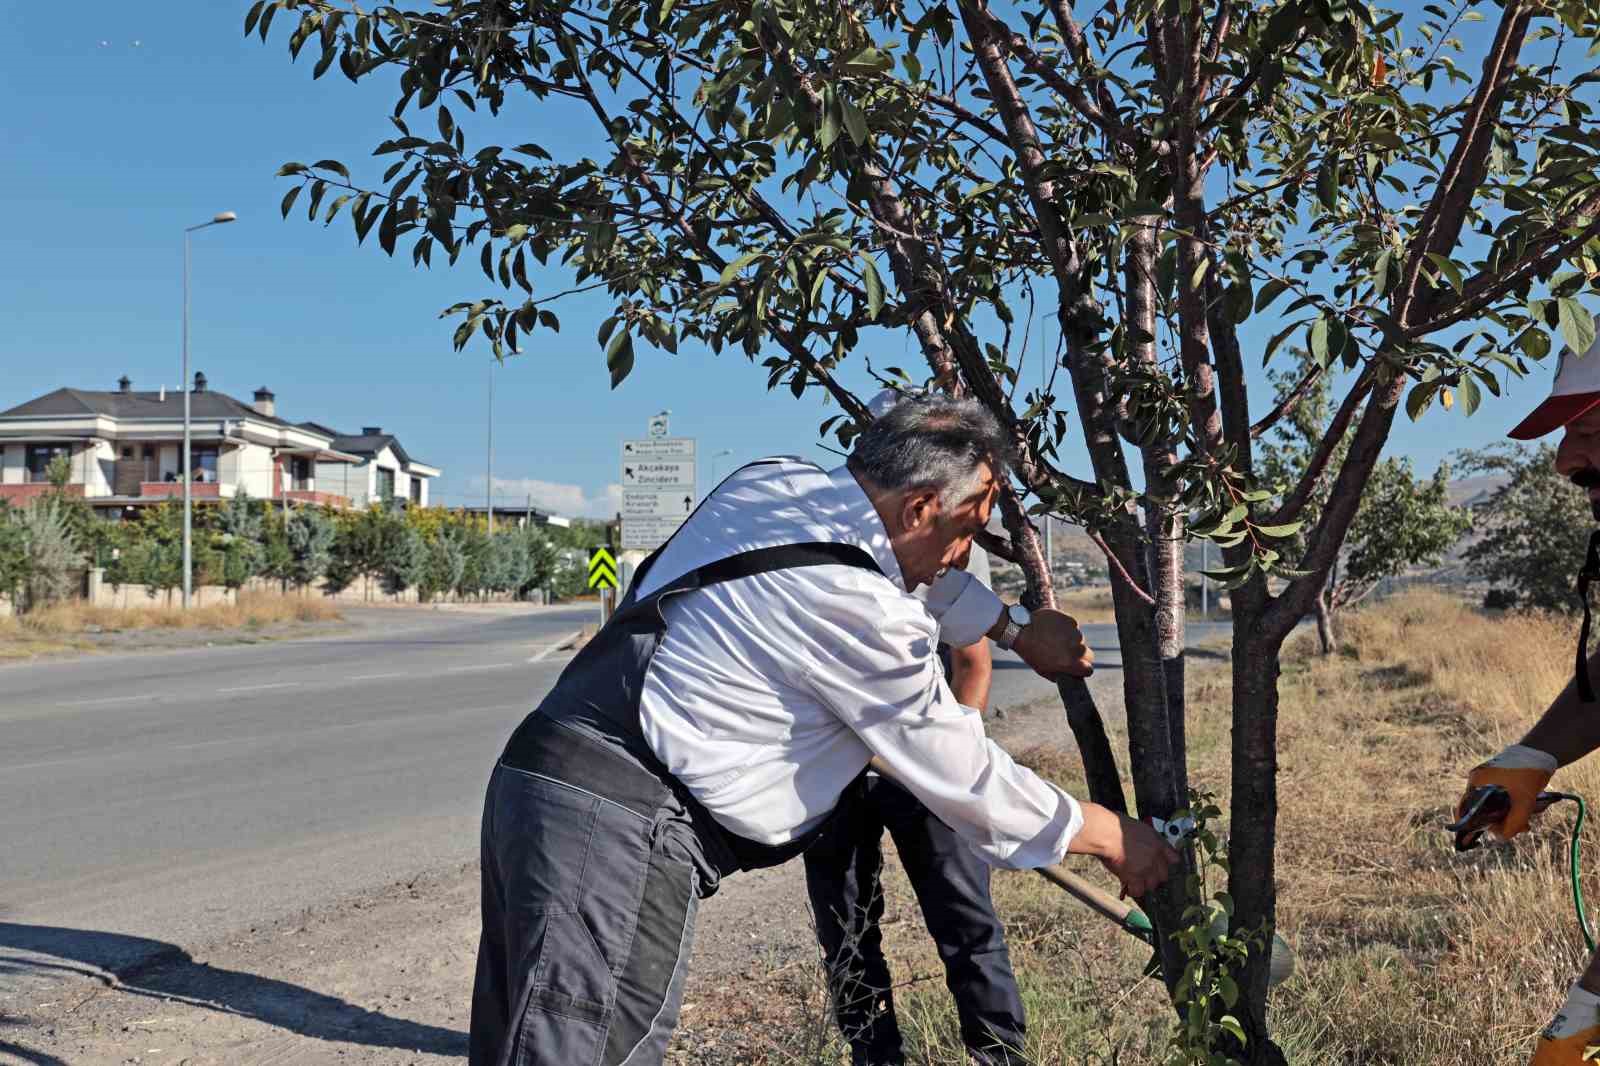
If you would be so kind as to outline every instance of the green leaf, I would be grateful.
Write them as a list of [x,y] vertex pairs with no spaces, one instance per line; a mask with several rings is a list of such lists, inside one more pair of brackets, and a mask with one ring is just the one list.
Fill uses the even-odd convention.
[[1454,289],[1460,294],[1463,287],[1463,276],[1460,266],[1447,257],[1436,253],[1427,253],[1427,257],[1449,281]]
[[1337,206],[1339,179],[1339,165],[1337,156],[1327,155],[1323,160],[1317,176],[1317,196],[1323,207],[1331,211]]
[[871,47],[864,47],[839,63],[839,70],[848,73],[882,73],[891,70],[893,66],[892,57],[879,49]]
[[1277,278],[1273,278],[1264,285],[1256,297],[1255,308],[1257,313],[1263,311],[1279,296],[1290,289],[1289,283]]
[[1424,382],[1413,387],[1406,400],[1406,410],[1409,418],[1414,422],[1422,416],[1430,405],[1438,387],[1437,382]]
[[866,252],[857,253],[863,262],[862,273],[866,294],[869,317],[876,321],[883,306],[885,298],[884,285],[872,260]]
[[1390,280],[1389,275],[1394,259],[1394,254],[1391,249],[1379,256],[1374,268],[1373,277],[1373,282],[1376,293],[1381,296],[1387,294]]
[[1239,1022],[1233,1015],[1224,1015],[1217,1022],[1219,1028],[1226,1032],[1241,1044],[1247,1044],[1247,1035]]
[[1462,408],[1465,415],[1470,416],[1477,410],[1482,401],[1482,392],[1474,376],[1470,374],[1466,374],[1461,377],[1460,386]]
[[281,204],[281,211],[282,217],[286,219],[296,199],[304,186],[302,185],[296,185],[287,192],[283,198]]
[[1253,527],[1257,533],[1272,538],[1285,538],[1293,536],[1301,530],[1305,524],[1303,520],[1290,523],[1275,525],[1258,525]]
[[1558,316],[1559,328],[1566,343],[1575,355],[1584,355],[1594,345],[1596,338],[1595,320],[1575,297],[1563,297],[1558,300]]
[[1329,348],[1329,321],[1326,315],[1320,315],[1310,328],[1308,341],[1310,352],[1320,365],[1327,367],[1330,361]]
[[610,375],[611,388],[615,389],[630,373],[634,364],[633,346],[631,333],[625,330],[613,337],[606,351],[606,360]]
[[840,121],[837,107],[831,99],[825,97],[825,101],[818,134],[820,143],[823,149],[829,149],[837,139],[840,129]]
[[757,251],[747,253],[728,263],[722,271],[719,280],[719,285],[724,286],[730,284],[745,267],[762,256],[762,252]]
[[853,143],[858,146],[862,146],[868,143],[869,134],[865,117],[862,111],[847,99],[840,99],[840,106],[845,127]]
[[314,164],[313,168],[328,170],[338,174],[348,182],[350,176],[348,170],[343,164],[336,160],[328,159],[324,159]]

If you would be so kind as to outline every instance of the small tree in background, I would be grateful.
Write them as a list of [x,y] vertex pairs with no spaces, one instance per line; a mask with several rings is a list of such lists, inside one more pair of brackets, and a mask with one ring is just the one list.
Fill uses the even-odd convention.
[[429,599],[456,591],[462,581],[467,561],[464,530],[457,526],[441,526],[433,539],[428,544],[427,558],[422,587],[423,592]]
[[265,522],[260,503],[252,499],[247,492],[241,491],[218,510],[216,521],[220,552],[222,558],[221,573],[224,586],[236,590],[263,570],[266,559],[264,539]]
[[[1415,479],[1409,458],[1386,458],[1375,465],[1341,551],[1329,569],[1328,577],[1312,604],[1323,654],[1335,650],[1337,612],[1366,598],[1383,580],[1401,575],[1413,567],[1437,565],[1471,526],[1471,516],[1463,509],[1450,506],[1448,497],[1449,467],[1443,464],[1432,478]],[[1311,353],[1298,347],[1290,352],[1294,362],[1288,369],[1268,373],[1284,415],[1261,446],[1263,479],[1281,486],[1284,493],[1302,482],[1317,457],[1333,416],[1330,389]],[[1302,557],[1309,548],[1305,535],[1318,521],[1333,486],[1325,480],[1310,493],[1305,504],[1306,525],[1285,540],[1285,552],[1292,557]],[[1329,460],[1342,465],[1349,444],[1341,442]]]
[[4,501],[0,501],[0,595],[8,599],[15,608],[20,608],[21,593],[28,575],[28,554],[21,519],[21,513]]
[[1576,563],[1581,557],[1594,522],[1587,494],[1554,472],[1555,447],[1546,443],[1535,447],[1500,444],[1476,453],[1465,453],[1458,459],[1465,470],[1507,478],[1478,512],[1476,525],[1482,536],[1466,550],[1465,557],[1471,572],[1492,585],[1491,593],[1499,605],[1572,613],[1581,607],[1572,582]]
[[420,585],[425,580],[428,562],[427,545],[418,529],[402,521],[389,522],[385,528],[383,581],[386,591],[398,593]]
[[309,585],[324,576],[330,564],[337,531],[334,521],[318,507],[300,507],[292,511],[285,523],[284,534],[287,549],[291,559],[288,571],[288,579],[302,587]]
[[84,558],[63,511],[55,500],[42,497],[22,512],[20,522],[22,549],[25,557],[23,577],[24,602],[30,611],[67,598],[73,591],[73,571],[83,565]]

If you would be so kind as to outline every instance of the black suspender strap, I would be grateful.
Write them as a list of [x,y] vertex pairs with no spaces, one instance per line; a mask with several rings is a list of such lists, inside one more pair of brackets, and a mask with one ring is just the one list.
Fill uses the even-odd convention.
[[1589,593],[1590,583],[1600,578],[1600,530],[1595,530],[1589,539],[1583,564],[1577,579],[1577,591],[1582,605],[1583,615],[1576,655],[1575,673],[1580,700],[1585,703],[1596,703],[1596,695],[1588,667],[1588,656],[1587,651],[1591,625],[1591,607]]

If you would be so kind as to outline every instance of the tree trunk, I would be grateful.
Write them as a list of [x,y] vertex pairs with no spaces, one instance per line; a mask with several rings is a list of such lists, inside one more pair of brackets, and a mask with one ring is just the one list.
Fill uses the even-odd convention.
[[1315,611],[1317,631],[1320,643],[1321,653],[1325,656],[1331,655],[1337,648],[1329,599],[1329,594],[1325,588],[1317,597],[1315,603]]
[[1266,600],[1264,582],[1260,578],[1233,594],[1234,640],[1232,655],[1232,788],[1229,842],[1230,872],[1228,889],[1235,907],[1230,928],[1235,935],[1265,931],[1253,946],[1239,984],[1244,994],[1234,1010],[1249,1037],[1242,1054],[1249,1066],[1285,1066],[1284,1054],[1270,1039],[1266,1018],[1267,981],[1276,905],[1275,863],[1278,688],[1280,641],[1262,637],[1257,626]]
[[[1078,746],[1091,801],[1118,812],[1126,812],[1127,806],[1115,758],[1102,718],[1085,681],[1077,678],[1065,678],[1057,684],[1069,725]],[[1035,528],[1028,520],[1013,486],[1008,481],[1003,487],[1000,499],[1002,517],[1026,580],[1025,605],[1032,609],[1055,606],[1054,584]]]

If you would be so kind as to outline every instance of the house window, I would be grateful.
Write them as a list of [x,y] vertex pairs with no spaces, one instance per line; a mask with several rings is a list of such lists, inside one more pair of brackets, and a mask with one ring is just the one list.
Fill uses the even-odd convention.
[[27,478],[29,482],[42,483],[48,481],[47,472],[50,465],[57,457],[66,457],[70,460],[71,444],[31,444],[26,447],[26,462]]
[[422,487],[423,483],[421,478],[413,476],[411,479],[409,489],[409,497],[412,504],[419,506],[422,504]]
[[393,499],[395,490],[395,474],[393,470],[379,467],[376,472],[377,478],[377,495],[386,502]]
[[214,446],[199,447],[191,446],[191,460],[195,483],[215,483],[218,478],[219,449]]
[[291,475],[292,487],[297,490],[306,490],[310,488],[311,478],[311,463],[309,459],[304,457],[293,457],[291,461]]

